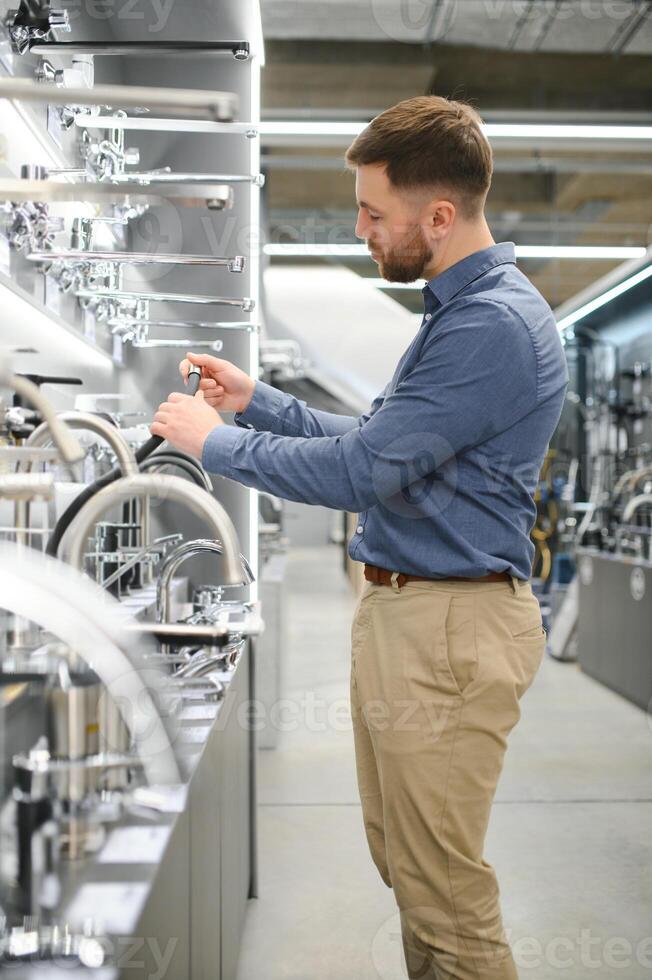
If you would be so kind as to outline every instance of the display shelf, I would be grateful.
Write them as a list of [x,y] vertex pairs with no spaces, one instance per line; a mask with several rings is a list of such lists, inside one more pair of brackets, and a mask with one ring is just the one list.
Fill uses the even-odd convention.
[[0,345],[3,352],[13,355],[14,361],[21,354],[21,366],[33,359],[41,368],[45,363],[50,373],[54,370],[82,370],[86,368],[99,369],[104,375],[112,370],[117,362],[113,356],[113,338],[109,335],[102,337],[99,342],[92,342],[64,318],[44,304],[40,303],[23,289],[8,275],[0,272],[0,304],[4,315],[0,319]]

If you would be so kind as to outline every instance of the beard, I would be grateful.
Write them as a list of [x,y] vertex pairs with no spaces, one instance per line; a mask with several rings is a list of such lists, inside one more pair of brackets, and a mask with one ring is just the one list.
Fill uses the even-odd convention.
[[379,269],[382,277],[391,282],[410,283],[421,277],[426,266],[433,258],[432,251],[428,246],[422,230],[418,225],[408,231],[400,243],[381,255],[378,261]]

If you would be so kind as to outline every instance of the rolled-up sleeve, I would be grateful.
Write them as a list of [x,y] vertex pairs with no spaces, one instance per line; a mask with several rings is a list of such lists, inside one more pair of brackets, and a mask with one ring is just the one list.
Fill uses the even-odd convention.
[[482,299],[453,305],[426,339],[417,364],[380,403],[378,407],[345,432],[332,435],[316,435],[302,408],[295,425],[311,435],[291,435],[293,407],[282,400],[274,403],[284,417],[275,431],[261,432],[220,425],[208,435],[201,459],[207,470],[286,499],[351,511],[365,511],[437,473],[451,458],[505,430],[535,409],[537,402],[536,357],[527,328],[513,311],[499,303]]

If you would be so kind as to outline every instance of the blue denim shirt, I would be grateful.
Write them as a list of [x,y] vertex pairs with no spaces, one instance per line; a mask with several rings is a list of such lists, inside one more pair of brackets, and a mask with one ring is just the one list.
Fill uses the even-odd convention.
[[236,417],[236,426],[218,426],[206,439],[201,460],[208,470],[286,499],[359,513],[357,528],[349,545],[350,557],[395,571],[431,577],[474,577],[504,570],[521,579],[529,579],[534,549],[529,535],[536,513],[533,495],[546,449],[560,416],[568,380],[566,361],[551,308],[516,265],[513,243],[501,243],[469,255],[427,283],[423,290],[425,310],[422,326],[396,366],[393,378],[359,419],[312,410],[294,397],[258,381],[248,410]]

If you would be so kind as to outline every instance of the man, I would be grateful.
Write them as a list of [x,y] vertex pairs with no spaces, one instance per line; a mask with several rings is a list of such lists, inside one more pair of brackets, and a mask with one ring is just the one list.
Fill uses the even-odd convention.
[[[533,550],[529,535],[535,516],[533,494],[543,457],[560,415],[568,378],[561,344],[550,307],[515,265],[512,243],[495,244],[483,214],[492,173],[492,156],[477,114],[470,106],[430,95],[403,101],[375,118],[347,150],[347,163],[356,171],[357,236],[365,240],[385,279],[407,283],[425,277],[423,322],[386,388],[360,419],[324,413],[249,377],[225,360],[190,354],[180,367],[185,377],[190,363],[202,365],[203,379],[196,398],[174,393],[157,413],[151,431],[201,458],[208,470],[288,499],[360,513],[349,554],[365,564],[366,585],[358,602],[352,632],[351,700],[358,776],[365,827],[372,857],[399,905],[409,977],[514,979],[518,975],[502,925],[496,874],[483,857],[483,843],[509,732],[520,717],[519,700],[538,670],[545,644],[539,607],[529,583]],[[214,409],[236,411],[236,427],[224,425]]]

